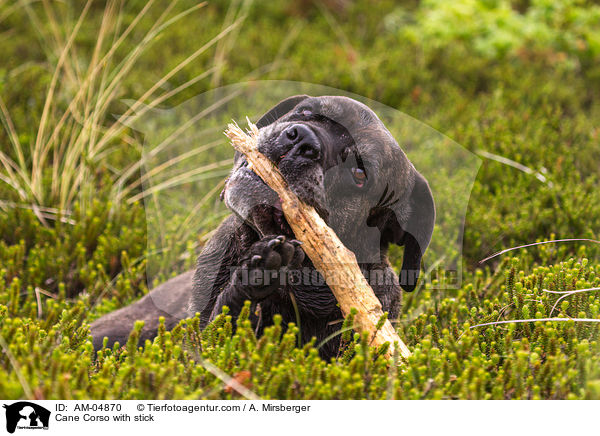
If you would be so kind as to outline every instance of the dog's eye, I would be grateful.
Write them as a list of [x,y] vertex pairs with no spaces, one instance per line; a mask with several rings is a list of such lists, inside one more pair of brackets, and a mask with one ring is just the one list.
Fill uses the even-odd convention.
[[299,114],[304,116],[307,117],[311,116],[313,113],[311,109],[307,107],[299,107],[296,112]]
[[367,180],[367,178],[365,170],[361,168],[357,167],[354,167],[350,169],[355,183],[358,187],[363,187]]

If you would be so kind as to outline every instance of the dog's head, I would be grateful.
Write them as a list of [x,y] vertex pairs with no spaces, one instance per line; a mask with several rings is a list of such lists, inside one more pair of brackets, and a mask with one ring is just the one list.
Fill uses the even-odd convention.
[[[409,292],[415,288],[420,269],[421,259],[430,241],[435,221],[435,208],[433,198],[427,182],[414,167],[393,137],[373,111],[363,104],[349,98],[336,96],[312,97],[303,95],[286,98],[264,115],[257,123],[259,130],[258,149],[277,165],[292,191],[307,203],[313,206],[349,249],[354,252],[359,263],[378,263],[391,243],[405,246],[400,285]],[[249,168],[243,155],[236,153],[233,169],[222,195],[228,207],[256,230],[259,236],[271,234],[293,235],[283,216],[278,196]]]

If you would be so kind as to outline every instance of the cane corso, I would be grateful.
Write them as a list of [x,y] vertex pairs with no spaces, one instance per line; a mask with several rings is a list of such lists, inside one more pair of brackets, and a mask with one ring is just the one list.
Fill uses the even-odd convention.
[[[435,205],[428,183],[414,167],[393,137],[373,111],[363,104],[347,97],[334,96],[312,97],[302,95],[284,99],[256,122],[259,129],[258,147],[279,169],[293,192],[314,208],[356,257],[360,267],[391,320],[398,316],[402,290],[411,291],[416,287],[423,255],[429,244],[435,223]],[[203,328],[227,306],[234,320],[247,300],[251,302],[251,320],[258,334],[280,313],[284,326],[291,321],[299,325],[303,343],[314,337],[319,341],[340,331],[342,314],[330,289],[304,253],[284,217],[278,196],[252,171],[243,155],[236,153],[233,167],[221,196],[232,213],[218,228],[199,256],[195,272],[184,273],[160,286],[136,303],[100,318],[90,326],[95,347],[100,349],[104,335],[109,338],[108,344],[126,341],[134,321],[138,319],[146,321],[141,340],[150,339],[156,335],[159,316],[165,316],[167,328],[171,328],[181,319],[199,312]],[[404,246],[402,266],[397,276],[386,257],[389,244]],[[336,355],[339,348],[339,336],[326,342],[319,352],[325,359]]]

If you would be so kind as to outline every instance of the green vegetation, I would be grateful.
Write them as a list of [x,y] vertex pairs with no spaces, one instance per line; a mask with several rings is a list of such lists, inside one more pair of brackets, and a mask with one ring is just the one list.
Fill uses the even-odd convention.
[[[558,238],[600,239],[599,107],[594,98],[600,84],[599,7],[582,1],[506,1],[408,2],[402,7],[388,0],[373,8],[369,2],[211,2],[202,6],[183,0],[167,6],[139,1],[98,3],[9,2],[0,4],[0,121],[0,272],[0,398],[240,398],[240,394],[226,386],[232,376],[263,398],[600,398],[599,322],[541,321],[473,327],[488,322],[555,317],[600,320],[600,291],[563,292],[600,287],[600,244],[576,242],[538,246],[511,252],[480,265],[478,260],[507,247]],[[439,292],[432,283],[405,297],[399,332],[414,353],[401,371],[386,362],[358,336],[345,333],[345,353],[336,361],[324,362],[317,357],[317,343],[297,349],[296,328],[273,327],[258,341],[245,321],[234,334],[226,314],[201,333],[196,319],[187,320],[139,350],[135,332],[123,348],[106,349],[94,357],[87,325],[101,315],[131,302],[148,292],[146,266],[152,252],[166,246],[173,255],[151,269],[151,279],[159,281],[192,267],[195,253],[225,213],[208,196],[197,212],[192,231],[180,231],[188,216],[175,214],[167,223],[148,223],[163,228],[161,246],[148,236],[144,184],[140,180],[141,136],[118,122],[112,114],[127,114],[128,108],[120,99],[133,99],[139,107],[172,107],[215,87],[256,79],[280,79],[319,83],[364,96],[400,110],[433,127],[484,159],[470,197],[465,226],[462,288]],[[221,145],[208,153],[205,162],[218,164],[200,181],[204,188],[219,184],[231,150]],[[500,162],[503,157],[545,176],[545,180]]]

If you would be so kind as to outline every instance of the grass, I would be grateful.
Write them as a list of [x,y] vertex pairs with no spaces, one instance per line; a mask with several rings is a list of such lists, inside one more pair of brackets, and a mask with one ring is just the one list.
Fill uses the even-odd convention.
[[[52,4],[45,3],[45,18],[53,35],[43,33],[44,40],[55,39],[59,45],[57,61],[49,60],[53,70],[35,136],[27,151],[20,140],[9,111],[4,103],[0,104],[3,122],[13,147],[14,160],[5,153],[0,153],[0,159],[5,171],[4,180],[18,195],[21,202],[34,204],[34,211],[50,203],[63,212],[70,210],[76,200],[82,205],[87,204],[92,197],[95,178],[94,169],[101,165],[118,146],[124,144],[139,151],[142,146],[124,123],[125,118],[130,122],[215,71],[208,70],[168,92],[161,92],[161,86],[199,56],[217,44],[243,21],[243,16],[229,24],[217,35],[179,63],[149,88],[119,117],[112,116],[111,111],[122,96],[122,83],[135,67],[139,59],[166,30],[188,15],[195,13],[207,4],[199,3],[176,14],[171,13],[177,2],[170,4],[137,40],[131,36],[152,7],[154,2],[148,2],[127,25],[123,25],[122,1],[111,1],[107,3],[97,30],[97,41],[86,64],[82,65],[76,46],[76,39],[92,4],[88,0],[73,26],[58,21]],[[135,163],[120,173],[119,186],[126,184],[129,178],[136,175],[139,165]],[[134,39],[132,50],[119,53],[124,41]],[[28,13],[39,22],[35,11],[27,4]],[[64,40],[57,29],[67,28]],[[43,222],[44,216],[37,214]]]
[[[593,30],[597,6],[570,2],[541,3],[461,1],[472,11],[484,10],[490,33],[481,33],[475,20],[461,31],[450,8],[438,2],[398,4],[384,0],[376,10],[366,2],[338,3],[322,2],[259,4],[217,1],[204,4],[181,0],[164,9],[152,2],[71,3],[35,2],[0,3],[0,116],[4,129],[0,129],[0,394],[4,398],[239,398],[457,398],[600,398],[598,331],[600,318],[598,244],[600,228],[600,193],[598,179],[600,113],[594,97],[600,78]],[[324,362],[317,357],[318,343],[298,348],[294,327],[275,326],[258,340],[245,321],[234,334],[226,314],[201,333],[196,319],[185,320],[172,332],[162,332],[154,342],[138,350],[135,332],[123,348],[106,349],[94,360],[87,325],[101,315],[131,302],[148,292],[148,287],[193,266],[195,255],[226,212],[215,199],[232,153],[215,127],[232,118],[266,109],[269,97],[227,99],[214,88],[259,79],[278,79],[317,83],[361,95],[400,110],[436,129],[482,159],[468,198],[462,252],[444,242],[461,222],[449,200],[469,173],[458,159],[452,166],[438,165],[441,154],[418,155],[415,163],[435,184],[443,223],[435,232],[430,265],[443,258],[458,258],[464,269],[460,289],[439,291],[434,281],[405,296],[398,331],[414,354],[400,372],[349,330],[344,333],[345,351],[336,361]],[[193,119],[197,95],[221,105]],[[523,247],[480,263],[482,259],[507,248],[556,239],[580,240]],[[533,44],[520,30],[525,24],[547,36]],[[402,146],[410,149],[404,124],[393,125]],[[546,318],[591,319],[595,322],[561,321]],[[231,388],[233,377],[248,390]],[[396,249],[391,256],[397,264],[402,252]],[[435,135],[422,127],[411,133]],[[437,15],[447,17],[443,25],[433,20]],[[199,119],[207,129],[193,129]]]

